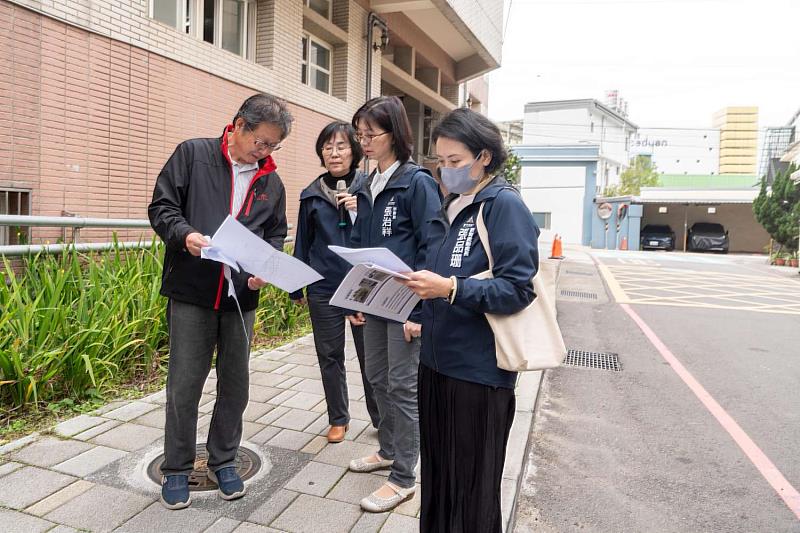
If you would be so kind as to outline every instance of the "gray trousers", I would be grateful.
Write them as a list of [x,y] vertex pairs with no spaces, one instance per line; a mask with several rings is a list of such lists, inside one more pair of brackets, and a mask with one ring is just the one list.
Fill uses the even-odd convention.
[[[342,309],[329,305],[330,296],[309,293],[307,297],[315,344],[327,406],[329,425],[344,426],[350,422],[348,391],[345,364],[345,330],[346,322]],[[351,329],[361,373],[363,386],[365,391],[365,401],[372,425],[377,428],[380,420],[379,413],[372,388],[366,376],[364,358],[364,326],[351,326]]]
[[166,393],[165,459],[161,469],[163,474],[191,474],[195,460],[198,406],[204,384],[211,368],[212,358],[216,349],[217,395],[206,445],[208,452],[208,468],[213,471],[234,465],[242,433],[242,416],[248,402],[249,392],[249,346],[246,338],[252,339],[255,311],[243,313],[247,331],[247,338],[238,311],[217,311],[170,299],[167,310],[170,349]]
[[417,402],[417,381],[421,338],[415,338],[409,343],[404,340],[403,324],[369,315],[365,327],[365,359],[367,375],[376,397],[380,416],[379,435],[380,457],[394,461],[388,480],[402,488],[411,488],[415,483],[415,468],[419,454],[419,424]]

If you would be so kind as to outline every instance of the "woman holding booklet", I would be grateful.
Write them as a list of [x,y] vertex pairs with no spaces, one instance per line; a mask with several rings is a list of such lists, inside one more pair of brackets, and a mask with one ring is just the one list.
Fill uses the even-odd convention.
[[[531,281],[538,268],[538,228],[517,191],[495,172],[502,170],[507,154],[498,128],[484,116],[462,107],[447,114],[432,131],[442,185],[449,192],[438,218],[432,221],[428,237],[428,269],[409,274],[405,284],[423,299],[423,331],[419,384],[422,495],[420,529],[424,532],[502,532],[500,490],[507,442],[515,411],[514,385],[518,374],[497,368],[494,335],[484,313],[508,315],[524,310],[535,298]],[[478,238],[484,224],[489,245]],[[492,279],[484,279],[490,267]]]
[[[349,246],[353,223],[347,204],[355,209],[355,198],[349,193],[360,187],[366,177],[356,169],[364,154],[351,125],[345,122],[332,122],[321,131],[316,142],[316,152],[326,172],[314,179],[301,195],[294,251],[294,256],[310,266],[322,275],[323,279],[307,287],[305,299],[301,290],[289,295],[297,303],[308,303],[316,348],[325,396],[330,427],[327,436],[328,442],[337,443],[344,440],[350,419],[348,391],[345,366],[345,310],[331,305],[329,301],[351,266],[329,249],[328,245]],[[361,372],[367,408],[373,426],[378,428],[379,416],[373,392],[364,372],[364,326],[354,322],[351,329]]]
[[[428,171],[410,160],[413,139],[410,125],[401,100],[394,96],[375,98],[365,103],[354,115],[352,122],[365,155],[376,164],[376,168],[356,193],[358,214],[351,238],[352,247],[386,247],[413,269],[424,268],[428,221],[435,216],[441,205],[438,186]],[[413,497],[416,486],[415,469],[419,454],[419,428],[417,408],[417,376],[419,364],[421,308],[418,304],[404,324],[371,315],[365,316],[365,351],[366,373],[375,393],[380,415],[378,430],[379,450],[374,454],[351,461],[349,468],[357,472],[369,472],[384,468],[391,468],[387,482],[361,501],[362,509],[372,512],[384,512]],[[364,321],[364,316],[357,312],[351,320]]]

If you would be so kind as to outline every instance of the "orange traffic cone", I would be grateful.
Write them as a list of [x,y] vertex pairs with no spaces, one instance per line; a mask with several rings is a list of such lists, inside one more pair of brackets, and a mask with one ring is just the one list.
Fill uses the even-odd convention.
[[562,250],[562,244],[560,236],[556,234],[553,241],[552,246],[550,259],[563,259]]
[[620,245],[620,250],[628,250],[628,246],[627,237],[623,236]]

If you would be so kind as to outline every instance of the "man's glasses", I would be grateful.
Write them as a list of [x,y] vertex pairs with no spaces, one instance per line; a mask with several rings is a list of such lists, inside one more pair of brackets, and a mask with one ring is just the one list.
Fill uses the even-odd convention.
[[281,149],[282,147],[281,143],[268,143],[257,138],[254,138],[254,144],[257,150],[264,151],[268,149],[273,152]]
[[331,155],[335,151],[339,153],[343,153],[351,151],[351,146],[346,143],[339,143],[335,145],[325,145],[322,149],[323,155]]
[[356,140],[360,143],[365,144],[369,144],[376,138],[387,134],[391,132],[383,132],[378,134],[356,134]]
[[280,142],[274,143],[270,143],[262,140],[255,136],[253,129],[248,126],[246,126],[249,131],[253,134],[254,139],[253,143],[258,151],[262,151],[269,150],[274,152],[280,150],[282,146]]

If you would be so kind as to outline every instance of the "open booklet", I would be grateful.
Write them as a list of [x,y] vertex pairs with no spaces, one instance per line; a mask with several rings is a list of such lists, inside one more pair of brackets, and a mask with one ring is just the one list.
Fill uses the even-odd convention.
[[249,230],[229,214],[211,239],[211,245],[201,249],[201,258],[222,262],[237,271],[241,270],[258,277],[287,292],[293,292],[302,288],[323,278],[320,274],[298,259],[277,250]]
[[404,322],[421,298],[399,282],[397,278],[409,279],[399,272],[409,272],[413,270],[387,248],[372,248],[352,249],[330,245],[330,249],[345,260],[354,265],[342,282],[330,301],[331,305],[362,312],[398,322]]

